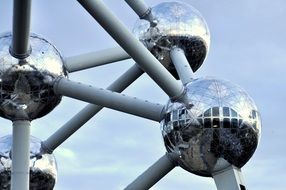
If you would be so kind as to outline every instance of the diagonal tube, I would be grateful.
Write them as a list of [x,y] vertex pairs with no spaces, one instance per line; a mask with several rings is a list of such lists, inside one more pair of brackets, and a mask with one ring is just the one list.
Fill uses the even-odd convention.
[[91,103],[106,107],[112,109],[120,111],[134,115],[148,119],[156,121],[161,121],[162,117],[162,114],[164,107],[163,105],[151,103],[147,101],[142,100],[122,94],[115,92],[82,84],[78,82],[74,82],[69,80],[65,78],[59,78],[55,83],[53,88],[55,93]]
[[156,21],[155,21],[151,11],[151,8],[142,0],[125,0],[125,1],[134,11],[139,17],[140,19],[144,19],[148,21],[153,25],[151,26],[156,26]]
[[111,12],[100,0],[77,0],[94,18],[117,42],[137,63],[163,90],[167,93],[170,98],[175,99],[184,96],[184,89],[183,85],[177,82],[176,80],[156,58],[146,49],[144,45],[137,40],[133,35]]
[[130,184],[124,189],[127,190],[148,190],[166,175],[174,168],[178,165],[177,164],[176,160],[178,156],[176,154],[172,153],[167,153],[163,156],[150,167],[137,178]]
[[81,55],[74,56],[66,58],[65,61],[65,66],[69,73],[82,70],[107,64],[112,63],[117,61],[121,61],[127,59],[131,58],[130,57],[121,47],[117,47],[115,48],[111,48],[103,50],[97,52],[93,52]]
[[12,39],[12,43],[10,49],[10,54],[16,58],[21,59],[28,57],[30,53],[29,39],[30,33],[30,27],[31,7],[31,0],[14,0],[13,9],[13,26]]
[[[47,151],[51,153],[67,139],[89,120],[100,111],[103,107],[101,106],[96,105],[92,104],[89,104],[79,112],[47,139],[43,142],[43,146],[45,147]],[[118,92],[122,92],[125,89],[144,73],[139,67],[135,64],[122,75],[114,82],[110,85],[107,89]]]
[[183,84],[184,85],[192,81],[195,77],[191,67],[185,55],[185,51],[180,48],[175,47],[174,49],[173,47],[170,53],[170,56],[173,63],[179,76],[179,77]]
[[125,1],[134,11],[141,19],[145,17],[151,10],[151,8],[142,0],[125,0]]

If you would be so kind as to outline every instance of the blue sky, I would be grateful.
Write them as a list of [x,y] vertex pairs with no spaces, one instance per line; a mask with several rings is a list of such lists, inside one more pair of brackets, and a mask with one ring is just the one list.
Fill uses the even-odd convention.
[[[208,58],[196,74],[198,77],[205,76],[214,76],[227,79],[242,86],[254,99],[262,115],[262,136],[260,144],[252,159],[242,169],[249,189],[256,190],[264,190],[268,189],[279,190],[285,189],[285,184],[281,181],[286,178],[286,169],[285,158],[286,154],[285,143],[284,116],[286,89],[283,84],[286,80],[286,54],[285,50],[286,38],[286,27],[284,23],[286,2],[282,0],[269,1],[265,0],[242,0],[238,1],[220,0],[215,1],[207,0],[183,0],[198,9],[208,23],[211,35],[211,45]],[[122,189],[165,153],[165,149],[161,137],[159,123],[154,122],[115,111],[104,109],[54,152],[58,162],[58,180],[55,190],[83,189],[87,190],[98,189]],[[31,31],[41,35],[51,41],[62,53],[66,57],[117,46],[116,42],[110,37],[76,1],[63,0],[33,1]],[[32,135],[44,140],[87,104],[82,102],[65,97],[62,102],[53,112],[42,118],[32,122]],[[176,168],[151,189],[157,190],[190,189],[210,190],[216,189],[212,179],[200,177],[188,173],[182,169]],[[106,87],[132,65],[133,61],[129,60],[71,74],[69,78],[99,87]],[[145,74],[133,84],[123,93],[163,104],[167,103],[167,97],[148,76]],[[105,0],[105,2],[131,31],[137,17],[124,1]],[[0,32],[11,31],[12,21],[12,0],[0,0]],[[11,122],[1,118],[0,137],[11,133]],[[145,0],[150,5],[155,5],[164,1],[154,0]]]

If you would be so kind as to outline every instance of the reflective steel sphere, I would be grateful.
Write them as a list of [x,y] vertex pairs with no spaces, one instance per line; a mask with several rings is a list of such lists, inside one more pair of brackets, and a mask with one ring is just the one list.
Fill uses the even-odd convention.
[[161,122],[162,133],[165,145],[168,152],[174,152],[179,153],[180,157],[179,161],[179,165],[187,171],[203,176],[212,176],[213,173],[224,169],[230,165],[240,168],[249,160],[255,151],[260,138],[261,128],[260,116],[254,102],[244,90],[237,86],[227,81],[210,78],[204,78],[202,79],[197,79],[186,85],[186,91],[190,106],[187,107],[183,104],[179,102],[173,102],[169,101],[166,107],[166,113],[164,118]]
[[206,22],[198,11],[189,5],[181,2],[164,2],[152,8],[152,12],[157,24],[156,26],[151,26],[149,21],[143,20],[138,20],[136,23],[133,31],[135,35],[153,54],[172,74],[175,78],[180,79],[170,58],[170,51],[172,47],[179,47],[184,50],[190,65],[194,72],[201,66],[208,52],[210,41],[210,34]]
[[[56,182],[57,174],[57,166],[55,158],[52,154],[42,153],[42,148],[41,141],[35,137],[31,137],[30,140],[30,190],[52,190]],[[8,135],[0,138],[0,190],[9,190],[11,182],[11,167],[12,159],[11,161],[12,136]]]
[[59,52],[54,46],[44,39],[35,35],[30,35],[30,43],[32,51],[29,57],[20,60],[10,56],[9,49],[12,37],[10,33],[9,34],[0,35],[0,116],[12,120],[20,120],[18,119],[31,120],[44,116],[56,107],[59,103],[61,99],[61,96],[54,94],[51,83],[55,78],[68,76],[63,66],[63,60]]

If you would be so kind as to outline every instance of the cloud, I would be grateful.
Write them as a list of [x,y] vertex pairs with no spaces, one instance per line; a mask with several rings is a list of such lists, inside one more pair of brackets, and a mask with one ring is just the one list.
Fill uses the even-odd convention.
[[60,148],[56,149],[55,153],[60,157],[64,158],[62,159],[72,160],[72,161],[76,159],[76,154],[71,150],[67,148],[58,147]]

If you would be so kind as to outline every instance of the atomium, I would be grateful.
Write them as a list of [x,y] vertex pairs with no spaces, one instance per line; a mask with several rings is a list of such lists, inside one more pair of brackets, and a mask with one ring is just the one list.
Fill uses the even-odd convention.
[[44,39],[34,34],[30,35],[30,44],[32,48],[31,54],[26,59],[17,59],[10,55],[9,48],[11,43],[12,37],[11,33],[7,33],[0,36],[0,116],[12,120],[22,120],[20,119],[32,120],[44,116],[56,107],[59,103],[61,99],[61,96],[54,93],[52,89],[52,82],[58,77],[64,77],[68,75],[63,66],[63,60],[59,52],[54,46]]
[[[57,176],[57,166],[55,158],[53,154],[43,153],[42,148],[42,144],[40,140],[32,136],[30,138],[30,190],[52,190],[56,182]],[[8,135],[0,138],[0,190],[10,190],[11,180],[11,171],[12,157],[11,153],[12,143],[12,136]]]
[[212,176],[213,173],[222,170],[231,165],[241,168],[251,157],[255,151],[259,141],[261,130],[261,125],[259,113],[253,101],[249,96],[242,88],[227,81],[213,78],[201,78],[193,81],[186,85],[186,91],[191,108],[187,108],[183,103],[169,101],[166,107],[166,113],[164,118],[161,122],[161,127],[165,145],[168,152],[175,152],[180,155],[179,164],[181,167],[195,174],[205,176]]
[[133,31],[134,34],[172,74],[177,79],[179,79],[178,75],[170,58],[170,52],[173,47],[178,47],[184,50],[187,59],[194,72],[201,66],[208,52],[210,44],[210,36],[207,24],[199,12],[191,6],[187,4],[179,2],[165,2],[159,4],[152,8],[151,12],[157,24],[153,26],[147,20],[138,20],[135,25]]
[[[178,165],[189,172],[202,176],[213,177],[219,189],[233,189],[224,187],[224,183],[230,181],[230,186],[236,189],[243,189],[244,185],[240,168],[244,166],[254,153],[259,143],[261,132],[261,126],[260,115],[253,101],[243,89],[227,81],[214,78],[203,78],[195,79],[194,74],[204,62],[210,46],[210,36],[207,24],[199,12],[189,5],[177,2],[162,3],[152,8],[146,5],[143,1],[125,0],[142,20],[136,22],[133,32],[135,36],[116,18],[100,0],[77,0],[88,12],[117,42],[123,48],[112,48],[102,51],[70,57],[64,60],[58,50],[48,41],[34,34],[30,35],[30,16],[31,0],[14,1],[13,32],[0,35],[0,116],[13,121],[13,136],[7,136],[0,138],[0,188],[4,190],[13,189],[53,190],[57,177],[57,164],[52,152],[73,134],[104,107],[120,111],[155,121],[160,122],[162,135],[167,153],[163,156],[134,181],[126,187],[126,190],[143,189],[149,189],[165,175]],[[90,103],[43,142],[32,136],[29,141],[31,121],[46,115],[54,109],[60,102],[63,95]],[[67,80],[68,71],[73,72],[111,63],[129,58],[129,56],[135,60],[135,64],[106,89],[86,85],[75,81]],[[145,71],[169,97],[169,102],[165,105],[153,103],[120,93],[144,73]]]

